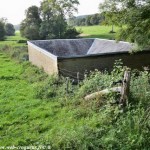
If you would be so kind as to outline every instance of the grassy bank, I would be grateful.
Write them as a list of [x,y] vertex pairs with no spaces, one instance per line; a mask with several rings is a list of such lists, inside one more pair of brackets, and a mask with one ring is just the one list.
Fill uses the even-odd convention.
[[118,61],[110,75],[106,72],[103,73],[98,71],[92,72],[84,81],[80,82],[80,85],[72,85],[70,80],[69,87],[69,93],[66,92],[66,79],[63,77],[49,76],[39,69],[33,66],[25,59],[24,59],[27,54],[27,48],[25,44],[19,44],[15,41],[9,41],[14,43],[12,44],[8,44],[1,42],[0,51],[0,130],[0,146],[22,146],[33,145],[35,146],[44,145],[46,150],[50,147],[53,149],[66,149],[87,150],[91,149],[95,150],[104,149],[116,149],[120,150],[135,149],[149,149],[150,141],[149,131],[150,127],[150,94],[149,73],[145,71],[141,72],[137,71],[133,71],[132,74],[130,91],[129,104],[124,113],[122,111],[117,104],[112,106],[110,103],[118,98],[112,92],[111,94],[99,99],[98,96],[95,100],[89,101],[85,101],[84,96],[95,91],[101,90],[112,86],[112,82],[121,78],[123,73],[123,67]]
[[[110,39],[115,39],[115,33],[111,33],[109,32],[113,29],[112,28],[111,26],[106,26],[98,25],[96,26],[86,26],[76,27],[77,30],[81,30],[82,31],[81,36],[81,37],[88,38],[95,38]],[[114,27],[114,31],[117,32],[118,30],[118,28],[116,27]]]

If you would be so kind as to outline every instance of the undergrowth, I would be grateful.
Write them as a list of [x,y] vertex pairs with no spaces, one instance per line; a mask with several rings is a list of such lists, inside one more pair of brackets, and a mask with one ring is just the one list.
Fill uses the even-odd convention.
[[[84,96],[97,91],[112,87],[114,82],[122,79],[124,69],[123,64],[117,60],[113,70],[110,74],[107,71],[103,72],[96,70],[90,73],[87,78],[80,82],[80,85],[72,85],[70,79],[68,91],[66,88],[66,78],[57,76],[49,76],[40,69],[30,64],[27,59],[23,59],[26,54],[27,56],[27,50],[26,46],[14,47],[10,46],[4,46],[0,48],[0,70],[1,68],[0,77],[0,118],[1,116],[0,125],[0,146],[8,146],[13,145],[17,146],[36,145],[50,145],[51,149],[66,149],[89,150],[112,149],[118,150],[143,149],[148,150],[150,145],[150,74],[146,71],[137,71],[133,70],[131,74],[130,95],[128,100],[128,104],[124,113],[117,104],[112,105],[111,102],[117,100],[118,97],[112,93],[103,97],[88,101],[84,101]],[[11,58],[16,60],[9,59]]]

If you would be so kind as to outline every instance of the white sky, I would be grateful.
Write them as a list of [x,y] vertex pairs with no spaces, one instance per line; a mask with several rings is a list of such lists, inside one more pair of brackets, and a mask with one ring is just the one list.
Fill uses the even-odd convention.
[[[8,23],[9,22],[15,25],[18,24],[25,18],[24,13],[25,15],[25,10],[29,7],[33,5],[41,6],[40,5],[40,1],[43,1],[41,0],[0,0],[0,18],[4,17],[8,19]],[[78,14],[75,15],[80,15],[93,14],[98,12],[98,7],[99,3],[103,0],[79,0],[80,4],[78,7]]]

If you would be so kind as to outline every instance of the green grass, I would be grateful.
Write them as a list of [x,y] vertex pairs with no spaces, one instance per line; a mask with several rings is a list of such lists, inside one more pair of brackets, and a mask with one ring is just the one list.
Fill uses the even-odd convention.
[[7,36],[5,40],[4,41],[0,41],[0,48],[1,46],[5,46],[8,45],[6,46],[10,45],[15,47],[16,46],[22,46],[26,44],[24,43],[18,43],[19,40],[26,40],[26,39],[20,36],[20,32],[18,30],[15,34],[15,36]]
[[[44,145],[51,145],[57,149],[62,148],[60,144],[64,144],[66,148],[68,141],[68,148],[73,146],[78,147],[77,145],[81,143],[83,141],[78,140],[78,136],[84,140],[84,133],[87,127],[94,126],[93,121],[100,115],[96,113],[93,117],[88,115],[85,119],[81,115],[86,116],[87,110],[79,110],[78,106],[71,105],[69,98],[66,95],[66,98],[59,95],[49,98],[49,100],[45,99],[40,99],[36,98],[35,91],[41,83],[39,77],[41,73],[44,77],[43,81],[47,77],[43,72],[39,72],[35,67],[31,67],[28,63],[18,64],[14,61],[9,59],[4,53],[0,53],[0,83],[0,119],[0,146],[8,146],[12,145],[19,146],[46,144]],[[33,77],[27,74],[33,75],[35,79],[30,79]],[[71,142],[75,142],[70,145],[70,140],[74,140]],[[35,78],[39,81],[37,82]],[[78,141],[79,143],[75,143]]]
[[[110,33],[112,27],[110,26],[106,26],[98,25],[96,26],[86,26],[76,27],[77,30],[81,30],[82,32],[81,37],[88,38],[95,38],[110,39],[115,39],[115,35],[114,33]],[[114,31],[117,32],[118,30],[118,28],[116,27],[114,27]]]
[[69,83],[69,91],[73,88],[73,92],[66,93],[66,80],[62,77],[49,76],[40,69],[32,65],[27,61],[21,59],[26,51],[26,45],[22,50],[22,44],[17,44],[17,46],[11,45],[12,41],[16,45],[16,41],[10,40],[15,38],[19,39],[19,37],[11,37],[9,42],[7,41],[10,45],[6,47],[5,42],[1,42],[0,51],[0,146],[37,146],[42,145],[46,146],[45,149],[50,145],[52,149],[88,150],[111,149],[121,150],[134,149],[149,149],[150,141],[149,131],[150,123],[149,109],[150,107],[150,90],[149,78],[150,76],[148,72],[132,72],[131,84],[129,101],[129,105],[123,114],[118,105],[111,105],[110,102],[116,98],[113,93],[105,97],[99,99],[98,97],[94,100],[90,101],[86,101],[82,98],[87,94],[110,87],[111,83],[121,78],[123,73],[122,71],[123,67],[118,64],[111,74],[96,71],[90,74],[84,81],[80,83],[80,86],[73,86]]
[[16,33],[15,31],[15,36],[7,36],[6,41],[13,41],[24,40],[26,39],[20,36],[20,32],[18,30]]

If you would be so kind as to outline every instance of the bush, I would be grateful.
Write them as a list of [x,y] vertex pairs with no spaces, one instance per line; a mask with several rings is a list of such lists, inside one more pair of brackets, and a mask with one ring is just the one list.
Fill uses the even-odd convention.
[[44,99],[48,99],[56,96],[57,90],[57,85],[56,81],[57,83],[57,78],[52,76],[50,77],[46,80],[44,82],[40,82],[42,83],[36,85],[35,88],[35,94],[36,98]]
[[81,32],[76,30],[76,28],[72,27],[68,27],[68,29],[66,31],[64,36],[66,39],[70,39],[77,38]]
[[19,62],[27,61],[29,59],[28,56],[27,46],[23,46],[13,45],[3,45],[0,47],[0,51],[2,51],[6,53],[12,58],[18,60],[19,60]]
[[17,43],[27,43],[27,40],[18,40]]

